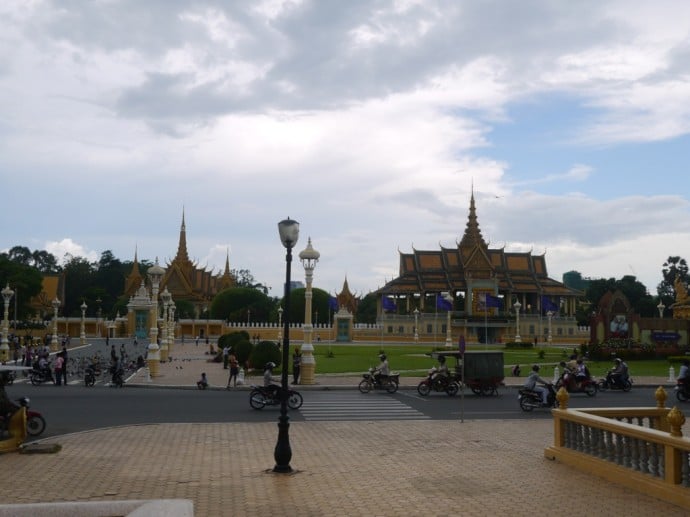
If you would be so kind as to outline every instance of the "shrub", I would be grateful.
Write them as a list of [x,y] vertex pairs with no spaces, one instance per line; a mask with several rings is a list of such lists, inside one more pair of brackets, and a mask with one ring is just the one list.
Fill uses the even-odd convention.
[[280,366],[282,362],[281,354],[281,350],[275,342],[271,341],[261,341],[256,345],[255,345],[251,353],[250,360],[253,368],[260,369],[268,362],[273,362],[278,366]]
[[505,346],[507,349],[526,348],[533,348],[533,343],[531,342],[506,342]]
[[235,346],[238,342],[243,341],[250,341],[250,337],[247,331],[236,331],[220,336],[218,339],[218,347],[222,349],[230,345],[234,351],[235,350]]
[[251,367],[250,362],[250,357],[251,357],[254,345],[247,339],[246,340],[242,340],[232,345],[232,349],[236,356],[239,364],[243,367]]

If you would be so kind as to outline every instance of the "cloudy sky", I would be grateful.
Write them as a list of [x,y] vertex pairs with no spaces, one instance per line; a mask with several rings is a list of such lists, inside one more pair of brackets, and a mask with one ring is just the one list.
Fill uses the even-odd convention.
[[[280,297],[286,258],[278,237],[277,222],[288,216],[301,223],[300,252],[310,237],[321,255],[313,285],[331,292],[340,289],[346,276],[353,291],[364,294],[398,275],[399,252],[454,246],[464,232],[473,187],[481,230],[491,246],[546,255],[549,275],[557,279],[571,269],[593,278],[635,275],[655,294],[664,260],[674,254],[690,260],[690,3],[678,1],[383,1],[273,0],[257,1],[109,0],[91,1],[4,0],[0,5],[0,167],[4,214],[0,221],[0,250],[19,245],[96,259],[107,249],[119,258],[131,261],[136,246],[141,259],[168,261],[175,255],[183,208],[190,256],[208,269],[221,270],[229,249],[231,268],[248,269]],[[302,266],[295,262],[292,278],[304,279]]]

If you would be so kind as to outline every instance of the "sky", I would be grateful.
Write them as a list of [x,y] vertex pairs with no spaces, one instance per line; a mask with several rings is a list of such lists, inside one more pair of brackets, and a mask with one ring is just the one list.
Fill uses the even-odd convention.
[[[559,280],[571,269],[593,279],[634,275],[655,295],[663,264],[670,255],[690,259],[690,180],[686,169],[690,155],[690,1],[469,1],[460,0],[338,1],[4,0],[0,6],[0,182],[5,216],[0,218],[0,252],[19,246],[97,260],[106,249],[122,260],[158,258],[163,266],[175,256],[183,210],[189,256],[204,268],[221,273],[228,253],[231,269],[247,269],[276,296],[283,296],[285,257],[276,224],[287,216],[301,223],[296,255],[311,242],[321,256],[314,273],[314,286],[335,294],[347,279],[351,291],[362,296],[398,276],[399,253],[455,246],[465,231],[472,192],[482,235],[492,248],[545,254],[549,277]],[[291,279],[304,281],[304,270],[295,256]]]

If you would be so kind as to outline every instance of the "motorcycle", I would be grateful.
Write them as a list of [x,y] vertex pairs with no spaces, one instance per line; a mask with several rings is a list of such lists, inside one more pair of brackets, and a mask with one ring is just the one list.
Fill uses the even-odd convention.
[[596,395],[599,388],[597,381],[589,377],[573,384],[564,374],[560,376],[556,384],[555,389],[557,392],[561,387],[565,387],[568,393],[585,393],[587,396],[592,397]]
[[50,367],[43,369],[35,368],[30,371],[29,375],[31,384],[37,386],[49,382],[54,383],[55,381],[52,373]]
[[[111,386],[116,386],[114,387],[122,388],[124,384],[124,371],[121,367],[114,372],[113,377],[111,381]],[[111,372],[112,374],[112,369]]]
[[[250,406],[254,409],[258,410],[263,408],[267,405],[277,405],[281,404],[281,398],[280,393],[282,388],[278,386],[272,388],[261,386],[256,386],[252,385],[249,397]],[[300,393],[292,389],[288,389],[288,393],[287,404],[290,409],[299,409],[303,403],[303,398]]]
[[[30,399],[27,397],[22,397],[16,400],[21,406],[26,408],[26,415],[27,433],[29,436],[36,437],[43,433],[46,427],[46,423],[44,417],[38,412],[30,409]],[[0,415],[0,429],[7,432],[7,426],[9,422],[9,415]]]
[[429,370],[427,377],[418,384],[417,389],[418,393],[423,396],[427,396],[432,391],[441,392],[445,392],[450,396],[456,395],[460,387],[457,381],[446,376],[437,375],[434,377],[438,370],[435,366]]
[[84,383],[86,387],[95,386],[96,376],[101,374],[100,370],[97,370],[95,366],[90,366],[85,369],[84,376]]
[[544,387],[548,390],[547,400],[547,404],[544,404],[542,400],[542,394],[536,391],[525,388],[520,388],[518,398],[521,409],[526,412],[531,411],[536,408],[557,408],[559,404],[556,398],[556,392],[552,384],[548,384]]
[[390,393],[394,393],[398,390],[399,382],[399,373],[392,373],[387,376],[379,375],[378,377],[375,375],[377,370],[374,368],[369,368],[368,373],[363,373],[363,379],[359,384],[358,388],[361,393],[367,393],[372,390],[383,389]]
[[676,397],[679,401],[684,402],[690,399],[690,384],[685,382],[677,381],[677,384],[675,388],[676,393]]
[[601,379],[598,383],[598,390],[621,390],[624,392],[629,392],[632,388],[633,379],[629,377],[626,379],[621,380],[621,383],[615,382],[611,374],[611,371],[609,371],[605,379]]

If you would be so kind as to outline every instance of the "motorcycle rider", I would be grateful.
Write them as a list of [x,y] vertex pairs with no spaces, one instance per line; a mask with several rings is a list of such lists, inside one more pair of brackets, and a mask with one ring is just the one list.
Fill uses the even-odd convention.
[[541,394],[542,402],[544,406],[548,405],[548,395],[549,391],[545,387],[537,386],[538,383],[545,386],[551,384],[547,381],[546,381],[539,376],[539,372],[540,368],[538,364],[534,364],[531,371],[524,384],[524,388]]
[[51,382],[55,382],[52,373],[49,362],[45,355],[41,355],[38,362],[38,368],[43,374],[45,378],[50,380]]
[[381,361],[378,367],[374,376],[376,384],[381,384],[382,380],[387,379],[390,374],[389,364],[388,363],[387,358],[385,354],[380,354],[379,357],[380,361]]
[[582,383],[590,378],[590,373],[582,358],[577,358],[577,365],[575,373],[575,380],[578,388],[582,387]]
[[613,386],[623,387],[624,383],[628,378],[628,366],[623,360],[619,358],[615,358],[615,365],[613,369],[608,373],[608,378],[612,385]]
[[440,355],[438,358],[439,365],[436,372],[431,376],[432,383],[437,383],[446,384],[450,375],[448,367],[446,363],[446,359],[444,355]]
[[690,383],[690,360],[684,358],[682,361],[677,380],[678,384],[683,384],[685,389],[687,390]]
[[277,396],[280,386],[273,383],[272,372],[273,368],[277,365],[273,362],[269,362],[265,364],[263,377],[264,381],[264,386],[269,394],[273,397]]

